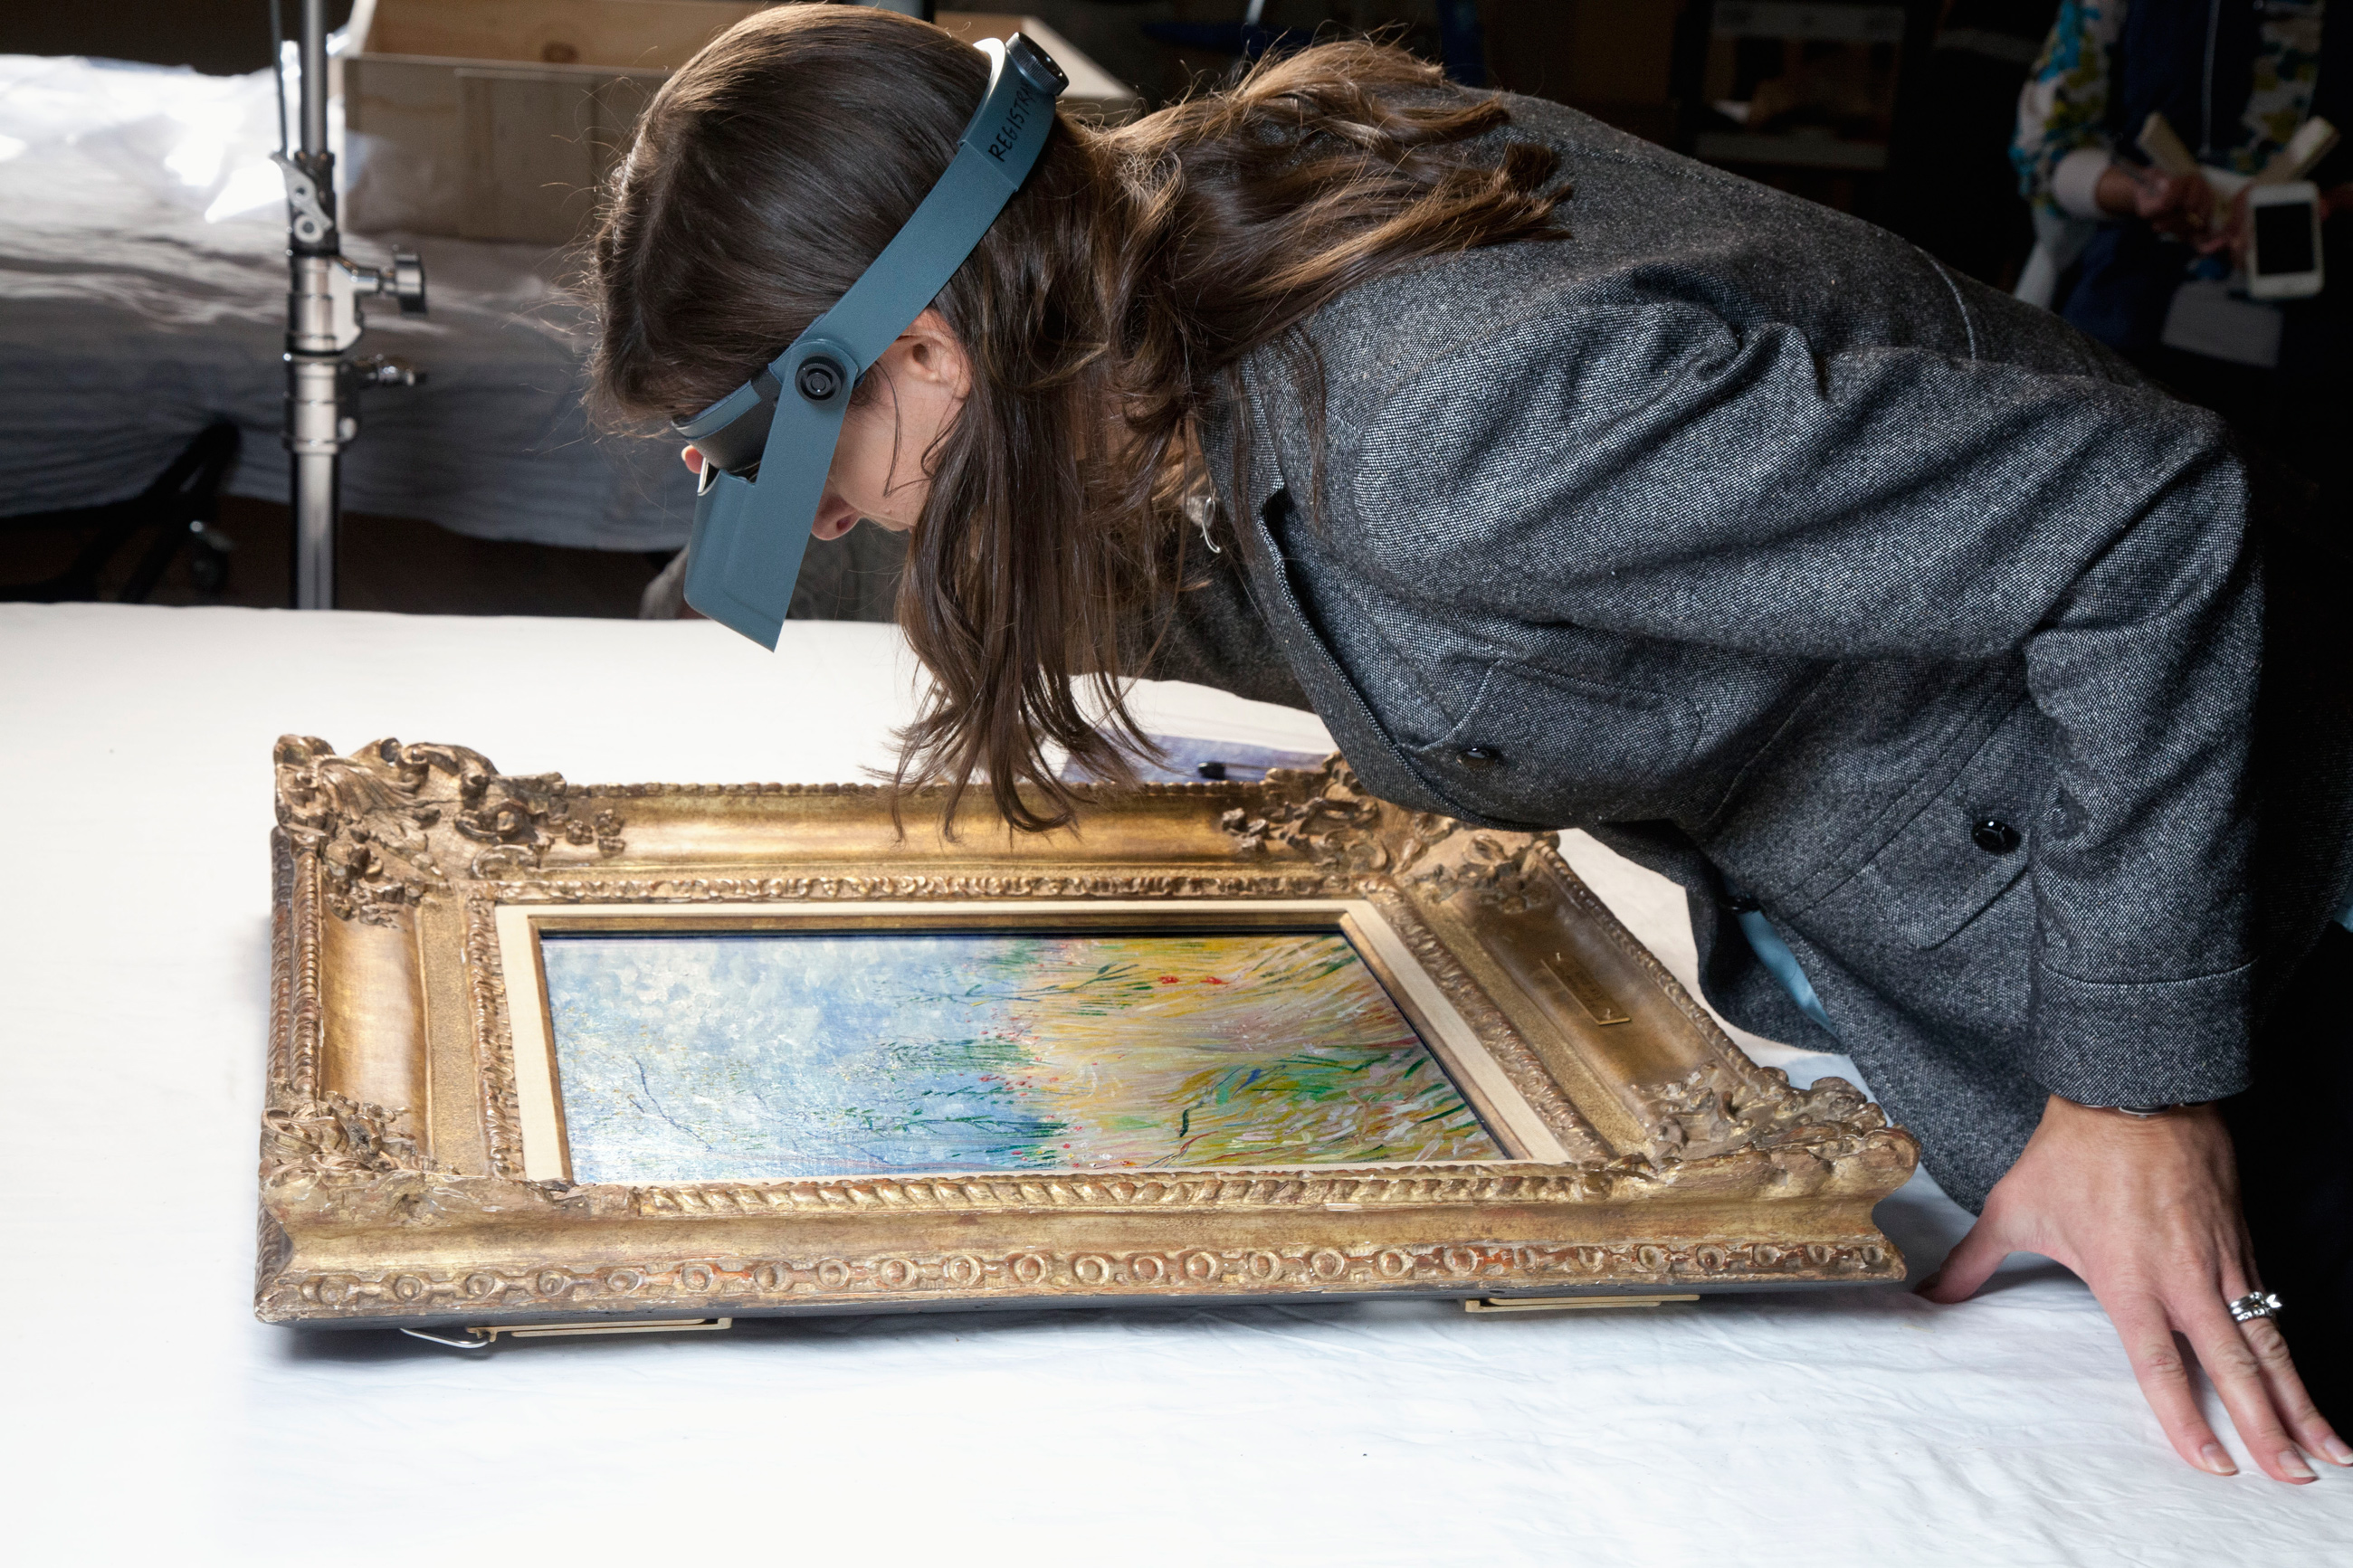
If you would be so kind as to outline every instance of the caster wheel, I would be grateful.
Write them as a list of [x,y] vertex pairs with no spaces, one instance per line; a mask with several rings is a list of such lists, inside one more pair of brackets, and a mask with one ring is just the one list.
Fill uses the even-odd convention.
[[230,557],[228,552],[213,543],[211,540],[199,536],[192,540],[189,559],[190,576],[194,585],[199,592],[209,595],[219,593],[226,587],[230,573]]

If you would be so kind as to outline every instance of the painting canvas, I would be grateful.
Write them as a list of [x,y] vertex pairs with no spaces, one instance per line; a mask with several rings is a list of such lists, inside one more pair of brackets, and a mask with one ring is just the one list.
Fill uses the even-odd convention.
[[782,1179],[890,1173],[1306,1164],[1508,1158],[1345,935],[1330,930],[1205,934],[885,932],[545,933],[542,948],[560,1095],[574,1180],[583,1183]]

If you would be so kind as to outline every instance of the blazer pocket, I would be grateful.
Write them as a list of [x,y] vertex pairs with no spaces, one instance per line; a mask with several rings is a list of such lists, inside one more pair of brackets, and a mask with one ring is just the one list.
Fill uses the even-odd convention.
[[1469,708],[1452,729],[1435,742],[1406,748],[1423,772],[1443,793],[1475,805],[1480,814],[1502,819],[1564,826],[1632,813],[1644,817],[1662,815],[1662,784],[1672,778],[1697,742],[1701,726],[1697,709],[1680,698],[1599,682],[1520,664],[1501,662],[1490,666]]
[[2023,876],[2031,866],[2036,826],[2045,814],[2051,776],[2035,710],[2022,700],[1997,727],[1956,776],[1846,883],[1816,908],[1842,923],[1860,918],[1893,929],[1910,945],[1922,949],[1936,948],[1964,929]]

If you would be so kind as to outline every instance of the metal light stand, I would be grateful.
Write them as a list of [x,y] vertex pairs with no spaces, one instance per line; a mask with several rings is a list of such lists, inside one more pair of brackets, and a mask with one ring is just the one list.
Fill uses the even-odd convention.
[[[288,373],[284,442],[291,456],[295,606],[305,610],[334,607],[340,453],[359,433],[353,393],[364,386],[416,385],[423,374],[397,358],[345,359],[364,331],[363,298],[390,295],[405,315],[426,312],[426,282],[418,257],[396,248],[389,272],[354,266],[342,257],[327,123],[328,87],[324,0],[302,0],[300,64],[300,151],[277,153],[288,190],[290,286],[285,360]],[[278,0],[272,0],[273,38],[280,35]],[[280,68],[274,42],[272,69]]]

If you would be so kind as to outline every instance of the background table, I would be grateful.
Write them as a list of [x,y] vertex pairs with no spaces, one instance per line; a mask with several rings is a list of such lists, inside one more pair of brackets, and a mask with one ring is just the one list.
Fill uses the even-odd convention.
[[[268,70],[231,79],[109,61],[0,55],[0,515],[95,504],[137,494],[209,422],[233,419],[244,437],[227,494],[285,501],[289,463],[280,443],[287,279],[283,183],[268,157],[277,145],[275,90]],[[345,236],[353,261],[382,268],[396,243],[421,251],[427,268],[429,315],[404,319],[389,299],[366,302],[367,331],[354,353],[403,356],[429,374],[425,385],[362,395],[362,435],[344,456],[341,499],[349,511],[427,520],[480,538],[621,551],[679,547],[690,527],[693,489],[681,479],[675,444],[596,432],[583,407],[584,310],[566,285],[577,261],[549,247],[389,234]]]
[[[511,773],[559,769],[576,781],[854,780],[888,759],[888,730],[910,714],[910,667],[889,627],[796,622],[773,658],[711,624],[468,620],[255,611],[0,605],[0,828],[5,835],[0,1153],[10,1186],[0,1514],[13,1561],[32,1563],[902,1562],[1316,1564],[2343,1563],[2353,1560],[2353,1476],[2333,1470],[2303,1489],[2192,1473],[2166,1448],[2097,1305],[2056,1266],[2021,1258],[1978,1302],[1940,1310],[1894,1287],[1763,1295],[1647,1310],[1486,1319],[1441,1303],[849,1318],[742,1323],[731,1335],[526,1343],[475,1358],[387,1334],[288,1331],[249,1317],[255,1169],[268,992],[270,742],[296,731],[352,749],[382,735],[471,744]],[[1278,745],[1316,744],[1312,720],[1190,687],[1146,690],[1145,718],[1162,730]],[[1691,943],[1679,893],[1572,835],[1571,859],[1686,981]],[[1879,1215],[1924,1273],[1968,1220],[1919,1181]],[[1846,1064],[1747,1041],[1800,1079]]]

